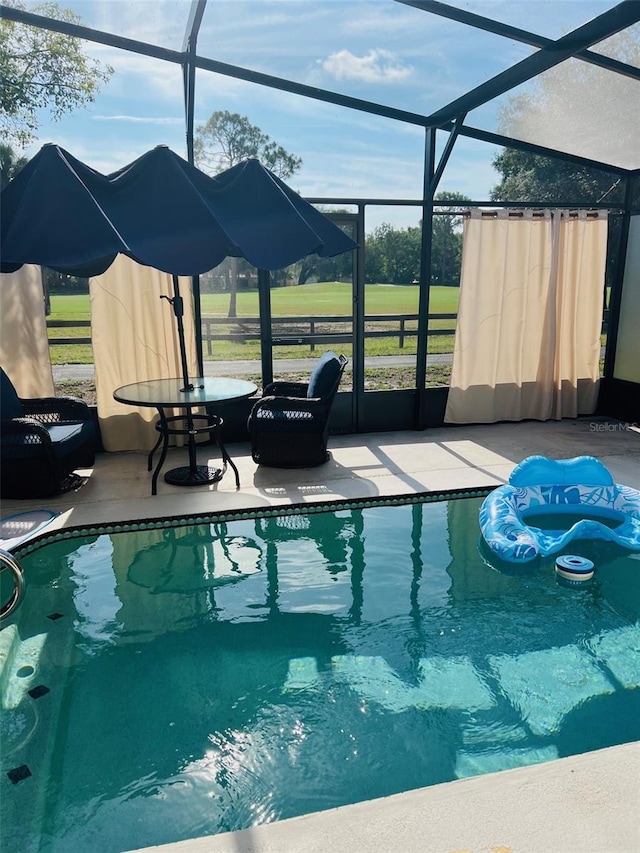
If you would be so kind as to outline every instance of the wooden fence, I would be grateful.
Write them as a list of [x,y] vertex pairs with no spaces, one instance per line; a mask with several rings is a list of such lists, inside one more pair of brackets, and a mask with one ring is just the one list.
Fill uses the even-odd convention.
[[[348,316],[317,315],[312,317],[306,316],[272,317],[272,342],[274,346],[297,345],[309,345],[312,352],[316,344],[351,343],[353,338],[352,325],[352,318]],[[241,342],[261,339],[259,318],[240,317],[234,318],[202,317],[203,340],[207,345],[207,354],[212,355],[212,342],[217,341],[230,341]],[[404,348],[405,338],[417,336],[418,314],[397,314],[379,315],[366,315],[364,338],[398,338],[399,348]],[[457,314],[432,314],[430,320],[456,320]],[[429,330],[429,335],[450,335],[455,333],[455,328]],[[374,323],[394,324],[396,328],[374,330],[366,327]],[[227,327],[226,331],[216,332],[218,327]],[[331,325],[337,327],[335,331],[330,330]],[[415,324],[415,328],[408,327],[407,324]],[[228,330],[231,325],[235,330]]]
[[[349,316],[330,315],[326,316],[312,316],[272,317],[273,346],[294,345],[309,345],[312,352],[317,344],[352,343],[353,318]],[[226,318],[222,317],[202,317],[202,337],[207,349],[207,355],[213,355],[213,341],[245,342],[261,339],[259,317]],[[399,347],[403,349],[406,338],[417,337],[418,314],[365,315],[364,338],[397,338]],[[54,321],[47,320],[47,329],[90,328],[90,320],[76,320]],[[53,337],[49,339],[50,346],[91,344],[91,337]],[[458,314],[429,314],[429,321],[455,321]],[[453,335],[456,328],[429,329],[428,336],[440,336]],[[602,333],[606,335],[609,313],[607,309],[603,316]],[[372,329],[367,327],[377,323],[385,323],[396,328]],[[337,327],[335,332],[330,330],[331,326]],[[221,326],[225,330],[216,332]]]

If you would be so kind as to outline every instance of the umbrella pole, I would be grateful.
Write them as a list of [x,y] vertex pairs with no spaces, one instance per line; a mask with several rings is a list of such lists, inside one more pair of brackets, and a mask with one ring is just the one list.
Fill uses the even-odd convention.
[[262,376],[263,386],[273,382],[273,363],[272,356],[273,352],[272,341],[271,314],[271,275],[269,270],[258,269],[259,308],[261,341]]
[[177,322],[182,374],[184,386],[181,391],[186,392],[194,390],[194,386],[189,380],[183,318],[184,313],[183,300],[180,294],[178,275],[172,275],[174,297],[170,298],[165,295],[159,297],[166,299],[172,306]]

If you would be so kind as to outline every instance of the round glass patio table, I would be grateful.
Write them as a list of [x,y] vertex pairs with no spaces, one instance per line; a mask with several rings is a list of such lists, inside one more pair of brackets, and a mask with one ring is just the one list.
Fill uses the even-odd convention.
[[[130,405],[156,408],[160,417],[156,425],[159,434],[158,441],[148,456],[148,471],[152,470],[154,454],[162,446],[160,457],[152,476],[152,495],[157,494],[157,479],[166,458],[170,436],[178,435],[187,437],[189,464],[166,472],[163,479],[170,484],[184,486],[202,485],[219,481],[223,477],[228,464],[235,471],[236,487],[240,486],[239,473],[224,445],[221,437],[222,417],[214,414],[194,414],[194,409],[214,404],[223,405],[239,399],[247,398],[256,393],[257,387],[254,383],[238,379],[223,377],[198,377],[191,380],[193,387],[186,390],[182,378],[159,379],[139,382],[117,388],[113,395],[116,401]],[[207,432],[216,440],[222,459],[222,467],[218,468],[208,465],[198,465],[196,461],[196,436]],[[166,409],[185,409],[184,414],[167,417]]]

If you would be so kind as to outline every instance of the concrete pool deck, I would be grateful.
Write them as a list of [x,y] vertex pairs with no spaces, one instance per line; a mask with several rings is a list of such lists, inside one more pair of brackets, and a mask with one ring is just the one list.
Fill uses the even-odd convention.
[[[255,507],[499,485],[506,481],[512,468],[526,456],[540,454],[559,459],[586,454],[596,456],[610,469],[616,481],[640,489],[640,427],[599,418],[582,418],[574,420],[445,428],[421,431],[330,437],[331,461],[318,469],[291,470],[255,468],[246,443],[228,446],[241,475],[241,488],[237,491],[231,471],[218,485],[188,489],[167,485],[160,477],[157,496],[151,497],[145,453],[100,454],[86,484],[78,491],[44,501],[2,501],[2,516],[42,507],[58,511],[57,527],[182,515]],[[219,836],[150,848],[178,853],[378,853],[585,853],[640,853],[640,744],[630,744],[546,763],[467,779]],[[186,449],[171,450],[165,468],[185,464]],[[215,448],[199,448],[199,463],[215,456]]]
[[[280,469],[257,467],[251,458],[248,444],[230,444],[228,448],[240,473],[241,488],[236,490],[232,470],[217,484],[190,488],[171,486],[159,476],[157,496],[151,496],[146,453],[99,453],[85,485],[79,490],[45,500],[2,500],[2,515],[33,509],[47,508],[61,512],[54,526],[71,526],[132,519],[164,517],[234,509],[356,498],[362,498],[502,485],[515,465],[529,455],[540,454],[559,459],[593,454],[608,467],[616,481],[640,489],[640,426],[597,418],[582,418],[573,420],[451,427],[412,432],[391,432],[330,437],[331,460],[325,465],[308,469]],[[187,448],[170,449],[163,470],[187,463]],[[198,463],[219,464],[217,448],[204,446],[198,450]]]

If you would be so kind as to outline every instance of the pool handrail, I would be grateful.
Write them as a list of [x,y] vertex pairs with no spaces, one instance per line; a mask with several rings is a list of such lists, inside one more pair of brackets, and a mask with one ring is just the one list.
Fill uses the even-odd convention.
[[24,595],[25,590],[24,573],[21,565],[17,558],[7,551],[0,549],[0,573],[5,569],[10,570],[14,579],[15,586],[12,595],[5,604],[0,607],[0,620],[9,616],[19,605]]

